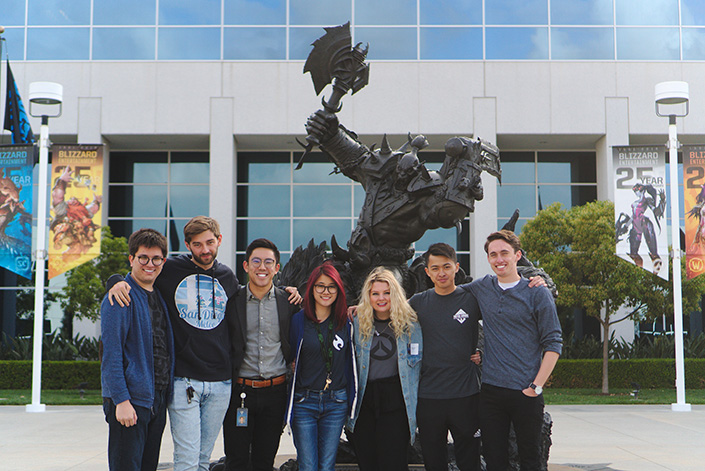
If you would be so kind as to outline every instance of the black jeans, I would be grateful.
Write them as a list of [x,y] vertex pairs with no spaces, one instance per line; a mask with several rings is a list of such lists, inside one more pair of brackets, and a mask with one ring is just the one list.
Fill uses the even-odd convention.
[[108,455],[109,467],[110,471],[153,471],[157,469],[162,437],[166,422],[167,403],[166,398],[167,390],[156,391],[154,403],[151,409],[133,405],[137,415],[137,423],[130,427],[125,427],[117,421],[115,413],[116,406],[110,398],[104,398],[103,407],[106,421],[109,426]]
[[448,467],[447,446],[447,436],[449,429],[452,435],[458,468],[462,471],[480,471],[480,438],[475,436],[479,428],[479,416],[478,412],[479,394],[475,394],[467,397],[450,399],[431,399],[419,398],[417,408],[417,420],[425,467],[426,471],[447,471]]
[[506,471],[508,466],[508,442],[510,422],[514,427],[521,467],[521,471],[534,471],[540,469],[540,443],[543,420],[544,404],[543,396],[531,397],[524,395],[522,391],[509,389],[483,384],[482,388],[480,408],[481,412],[482,438],[483,453],[487,466],[487,471]]
[[[250,462],[252,471],[272,471],[273,465],[279,445],[285,418],[287,399],[287,388],[286,383],[265,388],[254,388],[238,384],[234,380],[230,404],[223,423],[224,446],[226,457],[226,471],[246,471]],[[240,406],[242,400],[240,396],[243,391],[246,395],[245,406],[248,410],[248,427],[236,427],[236,411]]]
[[385,378],[374,381],[368,381],[358,417],[355,426],[354,433],[349,435],[354,447],[360,471],[408,471],[408,451],[410,434],[405,404],[399,376]]

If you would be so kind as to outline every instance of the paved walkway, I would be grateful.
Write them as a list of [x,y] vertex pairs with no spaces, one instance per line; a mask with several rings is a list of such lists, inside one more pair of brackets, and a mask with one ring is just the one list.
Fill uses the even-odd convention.
[[[591,471],[702,471],[705,467],[705,406],[693,406],[693,412],[672,412],[669,406],[547,406],[554,420],[553,437],[549,467],[550,471],[586,470]],[[45,413],[26,413],[24,406],[0,406],[0,471],[107,471],[107,427],[100,406],[48,406]],[[167,424],[162,448],[160,469],[171,469],[173,447]],[[289,436],[285,431],[277,462],[283,462],[296,454]],[[213,455],[214,459],[223,456],[222,437],[217,443]]]

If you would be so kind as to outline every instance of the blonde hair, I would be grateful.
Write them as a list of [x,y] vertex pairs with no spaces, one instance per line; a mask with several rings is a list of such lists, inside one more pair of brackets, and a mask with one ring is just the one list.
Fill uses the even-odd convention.
[[357,315],[362,339],[365,340],[371,338],[374,327],[374,311],[370,299],[370,293],[373,283],[378,282],[383,282],[389,284],[390,294],[390,324],[395,335],[399,339],[403,334],[410,335],[414,328],[413,323],[417,322],[417,316],[415,312],[408,303],[403,289],[400,284],[391,271],[383,267],[377,267],[367,277],[361,292],[361,299],[357,311]]

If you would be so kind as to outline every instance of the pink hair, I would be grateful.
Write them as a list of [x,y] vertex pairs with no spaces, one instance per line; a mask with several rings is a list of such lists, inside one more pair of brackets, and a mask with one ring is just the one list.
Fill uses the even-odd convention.
[[332,279],[336,285],[338,289],[337,297],[332,307],[332,312],[335,323],[335,330],[341,330],[347,320],[347,306],[345,292],[342,280],[338,271],[334,268],[332,264],[326,262],[314,269],[308,279],[307,284],[306,293],[303,300],[304,312],[305,316],[310,320],[315,323],[319,322],[316,316],[315,311],[314,285],[322,275],[326,275]]

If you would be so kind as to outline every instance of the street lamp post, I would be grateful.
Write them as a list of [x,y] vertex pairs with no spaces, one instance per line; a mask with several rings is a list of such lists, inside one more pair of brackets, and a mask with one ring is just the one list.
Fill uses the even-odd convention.
[[[679,208],[678,167],[678,152],[679,144],[677,137],[676,118],[687,116],[689,109],[689,88],[688,83],[680,81],[659,82],[655,87],[655,104],[657,116],[669,118],[669,138],[668,142],[669,156],[671,222],[672,242],[674,325],[675,347],[676,380],[677,402],[672,404],[672,411],[690,411],[692,406],[685,401],[685,383],[683,341],[683,327],[682,304],[680,228],[679,220],[680,212]],[[661,110],[670,110],[664,114]]]
[[44,311],[43,307],[45,272],[47,253],[46,235],[47,229],[47,211],[48,185],[47,181],[48,165],[49,137],[48,122],[50,117],[57,117],[61,115],[63,92],[62,85],[50,82],[32,82],[29,89],[30,115],[37,117],[41,116],[38,195],[37,210],[36,258],[35,273],[35,300],[33,346],[32,403],[26,405],[26,412],[44,412],[46,408],[41,402],[41,371]]

